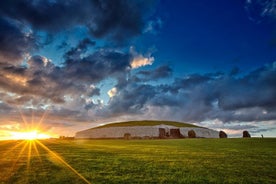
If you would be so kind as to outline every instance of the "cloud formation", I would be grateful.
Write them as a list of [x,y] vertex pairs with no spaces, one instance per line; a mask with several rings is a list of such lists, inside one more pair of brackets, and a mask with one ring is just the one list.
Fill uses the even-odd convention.
[[[86,87],[98,82],[102,80],[110,74],[114,77],[116,72],[126,71],[126,69],[129,65],[130,55],[105,49],[84,55],[88,48],[95,46],[96,42],[91,40],[89,37],[102,38],[106,40],[121,41],[140,34],[145,24],[147,16],[143,9],[150,9],[154,2],[150,1],[145,2],[141,1],[130,2],[118,0],[114,1],[91,1],[85,0],[81,2],[74,0],[66,2],[58,1],[29,1],[25,0],[11,1],[0,1],[0,48],[1,84],[1,88],[20,94],[28,94],[38,96],[46,97],[56,102],[64,102],[64,97],[60,92],[63,88],[63,93],[75,91],[86,91]],[[62,31],[76,28],[77,27],[83,27],[91,34],[79,41],[78,45],[63,53],[66,66],[60,68],[51,63],[46,64],[47,57],[32,54],[40,50],[45,44],[49,44],[53,39],[53,35]],[[44,42],[40,32],[47,35],[48,41]],[[47,91],[41,90],[39,85],[43,85],[49,89]],[[27,65],[24,65],[24,60],[27,60]]]
[[276,19],[276,1],[274,0],[246,0],[245,6],[245,10],[246,8],[250,20],[255,21],[253,22],[259,23],[263,21],[268,18]]
[[36,49],[37,46],[36,41],[32,33],[27,31],[28,30],[24,31],[24,29],[27,29],[24,25],[19,22],[4,17],[0,17],[0,28],[1,26],[0,33],[0,62],[3,63],[13,63],[11,64],[21,63],[24,58],[31,52]]
[[[275,99],[276,89],[275,85],[276,79],[276,73],[275,62],[255,70],[243,76],[236,76],[220,73],[211,73],[203,75],[199,74],[188,75],[182,78],[177,78],[172,83],[164,85],[164,84],[159,85],[143,84],[142,81],[134,83],[129,83],[121,89],[117,90],[117,95],[112,98],[105,110],[102,116],[110,116],[115,115],[120,116],[130,114],[139,115],[141,119],[145,118],[154,119],[172,119],[180,121],[192,122],[196,123],[203,122],[207,120],[211,121],[218,120],[224,123],[230,123],[234,126],[239,126],[235,123],[246,122],[253,122],[257,121],[261,122],[270,121],[274,121],[276,117],[275,111],[276,107]],[[257,129],[255,126],[251,128],[248,124],[247,128]],[[234,127],[227,127],[234,130]]]
[[[171,76],[172,70],[169,66],[160,66],[153,70],[144,70],[134,73],[130,70],[131,55],[111,50],[101,50],[85,57],[70,61],[62,67],[55,66],[50,60],[45,57],[36,55],[29,59],[26,66],[17,67],[5,64],[0,67],[1,108],[6,115],[15,110],[13,106],[22,107],[30,106],[37,107],[37,110],[42,111],[45,105],[52,108],[50,116],[70,121],[79,121],[84,122],[96,119],[106,120],[111,118],[140,119],[170,119],[188,122],[197,123],[207,121],[218,120],[224,123],[266,121],[273,121],[276,117],[275,109],[276,89],[276,63],[271,63],[242,76],[223,73],[193,74],[174,79],[172,83],[162,84],[150,83],[158,79]],[[94,97],[101,95],[101,89],[94,85],[110,77],[116,79],[116,86],[107,92],[110,98],[105,105]],[[257,132],[256,126],[250,127]],[[227,127],[234,131],[236,127]]]
[[[163,23],[160,18],[148,18],[154,5],[155,1],[92,0],[76,1],[26,0],[6,1],[0,1],[0,125],[7,127],[5,122],[10,122],[14,128],[22,121],[21,114],[38,119],[47,111],[47,125],[43,128],[48,129],[52,127],[75,127],[90,126],[91,121],[99,123],[112,120],[155,119],[164,119],[182,121],[193,123],[217,122],[216,127],[234,130],[239,129],[253,129],[257,133],[259,129],[257,124],[246,124],[252,122],[273,122],[276,118],[276,62],[268,64],[247,73],[243,73],[236,67],[228,73],[219,72],[215,73],[204,73],[184,74],[175,78],[172,66],[163,64],[150,52],[139,52],[134,49],[132,38],[161,29]],[[56,49],[55,53],[49,49],[45,52],[40,52],[48,45]],[[67,36],[73,32],[78,39]],[[244,122],[245,124],[237,126],[236,122]],[[53,57],[57,53],[62,57]]]
[[117,92],[117,88],[115,87],[114,87],[107,92],[109,97],[111,98],[115,96]]
[[143,56],[143,55],[136,52],[132,46],[130,49],[130,52],[132,56],[133,57],[131,62],[130,63],[131,68],[135,69],[141,67],[149,65],[152,65],[154,61],[154,57],[152,57],[149,53],[148,56]]
[[[80,1],[76,0],[72,0],[67,2],[59,1],[25,0],[9,1],[5,0],[0,2],[0,13],[5,16],[17,21],[23,22],[27,22],[29,26],[35,29],[42,30],[49,32],[54,32],[63,30],[75,26],[85,26],[94,37],[101,38],[107,36],[115,40],[125,40],[125,39],[142,33],[146,21],[147,15],[148,17],[155,2],[151,0],[147,1],[132,1],[116,0],[112,1],[104,0],[100,1],[96,0],[91,1],[87,0]],[[146,10],[150,12],[145,12]]]

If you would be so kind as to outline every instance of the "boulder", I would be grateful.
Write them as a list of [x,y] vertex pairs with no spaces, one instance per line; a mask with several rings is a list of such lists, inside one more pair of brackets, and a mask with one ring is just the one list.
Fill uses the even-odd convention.
[[165,128],[159,128],[159,138],[166,138],[166,133]]
[[170,137],[173,138],[182,138],[185,136],[181,135],[180,130],[181,129],[170,129]]
[[251,136],[249,132],[247,131],[243,131],[243,138],[250,138]]
[[220,131],[219,133],[219,137],[222,138],[227,138],[227,134],[223,131]]
[[125,133],[124,135],[124,139],[127,140],[131,139],[131,134],[129,133]]
[[191,138],[196,138],[196,134],[194,130],[189,130],[188,133],[188,137]]

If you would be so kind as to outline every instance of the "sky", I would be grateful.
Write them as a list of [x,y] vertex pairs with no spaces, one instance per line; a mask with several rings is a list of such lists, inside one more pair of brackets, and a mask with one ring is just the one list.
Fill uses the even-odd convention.
[[254,136],[276,137],[276,0],[242,0],[238,1],[228,0],[195,0],[191,1],[181,0],[134,0],[71,0],[67,1],[57,0],[1,0],[0,5],[0,139],[6,139],[13,131],[22,131],[37,125],[40,130],[54,136],[73,136],[78,131],[97,126],[106,123],[131,120],[171,120],[189,123],[217,130],[223,130],[231,137],[241,136],[243,130],[247,130]]

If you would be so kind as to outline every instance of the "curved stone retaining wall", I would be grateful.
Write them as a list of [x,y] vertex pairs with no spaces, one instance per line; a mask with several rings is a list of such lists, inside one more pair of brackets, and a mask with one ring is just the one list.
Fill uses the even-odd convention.
[[180,132],[183,136],[188,137],[188,131],[190,130],[194,130],[196,134],[196,137],[209,138],[219,138],[219,132],[217,131],[205,128],[180,128]]
[[[161,138],[171,137],[176,138],[175,135],[169,135],[173,132],[180,132],[180,134],[179,138],[184,137],[188,137],[188,131],[190,130],[194,130],[196,134],[196,137],[211,138],[219,138],[219,132],[209,129],[205,128],[189,127],[181,128],[173,126],[163,125],[159,125],[155,126],[139,126],[117,127],[97,128],[81,131],[76,133],[75,138],[84,139],[92,139],[113,138],[123,138],[127,135],[128,138]],[[162,128],[162,133],[165,133],[163,137],[159,136]],[[179,130],[180,131],[175,131],[175,130]]]

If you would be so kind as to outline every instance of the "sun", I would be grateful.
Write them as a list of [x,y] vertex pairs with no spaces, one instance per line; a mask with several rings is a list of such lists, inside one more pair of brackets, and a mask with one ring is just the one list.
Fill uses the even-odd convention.
[[17,132],[11,132],[11,138],[15,140],[31,140],[29,141],[33,140],[42,139],[46,139],[50,138],[50,136],[46,134],[42,133],[37,130],[29,130],[31,131]]

